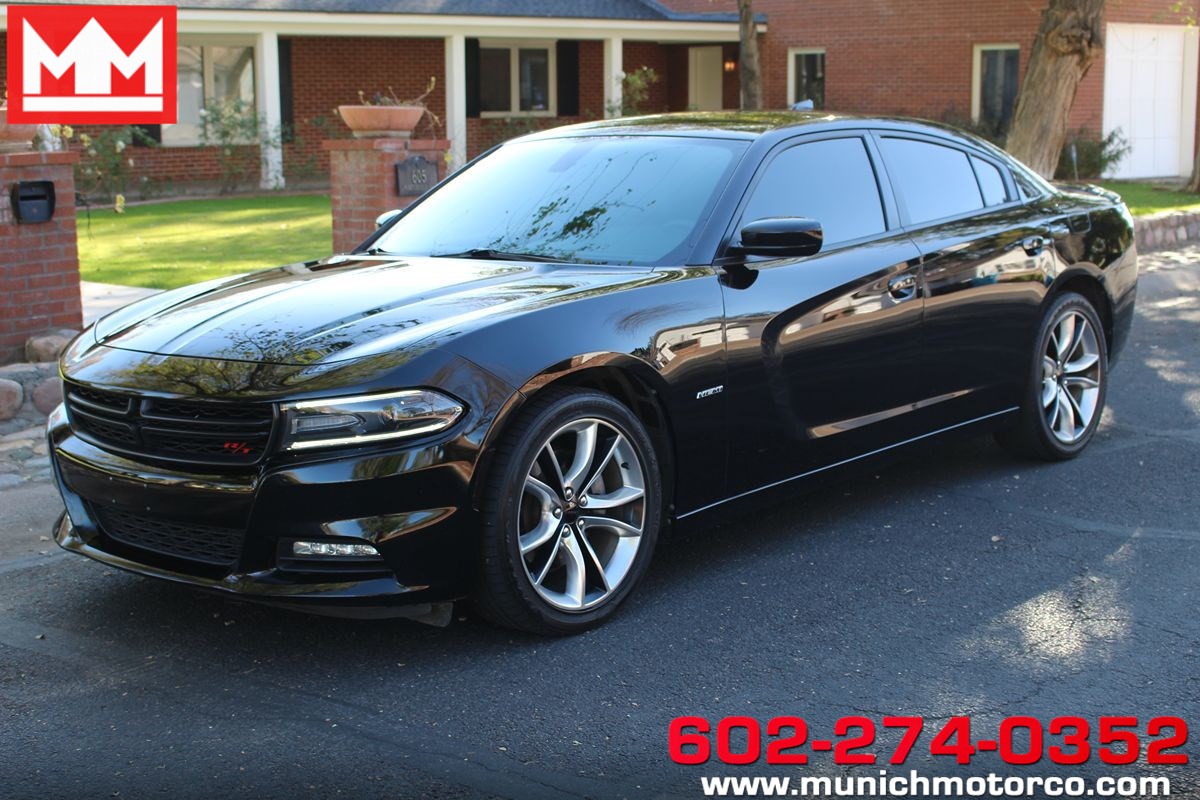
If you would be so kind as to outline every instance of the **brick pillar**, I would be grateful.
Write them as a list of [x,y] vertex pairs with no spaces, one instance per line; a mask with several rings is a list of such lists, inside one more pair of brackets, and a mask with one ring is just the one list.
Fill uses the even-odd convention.
[[412,159],[421,158],[428,162],[428,168],[436,172],[436,177],[430,175],[430,185],[446,176],[445,156],[450,146],[449,140],[386,138],[326,140],[323,145],[330,155],[333,231],[333,252],[340,253],[353,249],[374,231],[376,217],[387,210],[404,208],[422,192],[407,191],[400,195],[396,166]]
[[[0,364],[22,360],[25,342],[32,335],[55,329],[82,327],[81,291],[76,236],[75,188],[73,170],[79,154],[72,152],[21,152],[0,154]],[[12,187],[19,181],[47,181],[53,181],[56,199],[53,219],[43,223],[18,223],[10,201]]]

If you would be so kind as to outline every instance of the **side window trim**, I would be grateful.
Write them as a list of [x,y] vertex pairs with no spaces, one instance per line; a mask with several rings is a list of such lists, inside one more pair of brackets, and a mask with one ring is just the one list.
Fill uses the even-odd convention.
[[1034,201],[1023,199],[1007,165],[1001,164],[985,152],[965,145],[955,140],[926,134],[922,132],[886,129],[871,129],[870,134],[878,151],[883,170],[887,171],[887,159],[882,156],[880,141],[885,138],[895,138],[921,141],[957,150],[966,155],[979,189],[982,202],[983,193],[978,176],[970,159],[976,157],[993,164],[999,168],[1008,199],[1004,204],[984,207],[948,217],[911,223],[901,194],[892,184],[892,190],[899,213],[900,221],[899,229],[905,232],[912,232],[1027,204]]
[[839,250],[845,247],[857,245],[884,238],[902,231],[900,216],[880,154],[876,148],[870,129],[843,129],[792,136],[774,145],[764,157],[738,200],[731,216],[731,220],[718,248],[716,257],[718,261],[726,256],[726,252],[736,238],[742,218],[748,206],[751,197],[769,168],[782,153],[795,147],[824,140],[845,139],[859,139],[865,149],[875,180],[884,221],[885,230],[832,245],[828,251],[823,248],[822,253]]
[[1039,202],[1052,195],[1052,191],[1048,191],[1041,186],[1042,181],[1038,175],[1038,180],[1034,180],[1035,173],[1019,163],[1012,171],[1013,173],[1020,171],[1029,183],[1038,188],[1038,194],[1030,196],[1026,196],[1021,190],[1015,179],[1015,174],[1013,176],[1014,189],[1017,190],[1015,196],[1022,205],[1027,205]]
[[[983,210],[988,211],[1009,205],[1019,194],[1015,193],[1012,179],[1005,167],[981,155],[967,151],[969,162],[980,190],[985,205]],[[1000,176],[1005,192],[1005,199],[1003,203],[988,206],[983,180],[975,161],[980,161],[995,168]]]

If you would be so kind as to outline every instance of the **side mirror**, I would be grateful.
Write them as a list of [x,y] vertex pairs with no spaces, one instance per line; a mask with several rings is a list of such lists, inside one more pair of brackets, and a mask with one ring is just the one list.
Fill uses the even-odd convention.
[[740,232],[741,241],[740,252],[744,254],[779,258],[812,256],[819,252],[823,243],[822,227],[818,221],[805,217],[771,217],[757,220],[745,225]]
[[390,222],[401,213],[401,209],[393,209],[376,216],[375,223],[377,229],[382,227]]

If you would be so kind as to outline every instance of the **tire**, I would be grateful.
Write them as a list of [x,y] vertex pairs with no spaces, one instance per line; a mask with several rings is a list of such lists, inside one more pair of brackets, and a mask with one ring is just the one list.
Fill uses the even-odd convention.
[[[1015,427],[996,433],[997,442],[1020,455],[1048,461],[1060,461],[1074,458],[1087,446],[1096,431],[1105,403],[1108,376],[1107,345],[1101,321],[1094,306],[1082,295],[1067,291],[1052,302],[1043,319],[1032,356],[1028,381],[1018,420]],[[1069,335],[1073,343],[1059,343]]]
[[485,479],[481,511],[480,575],[475,601],[482,614],[499,625],[544,635],[569,635],[595,627],[611,617],[641,579],[652,556],[662,523],[662,480],[657,453],[643,425],[627,407],[610,396],[590,390],[551,388],[537,395],[498,441],[495,458]]

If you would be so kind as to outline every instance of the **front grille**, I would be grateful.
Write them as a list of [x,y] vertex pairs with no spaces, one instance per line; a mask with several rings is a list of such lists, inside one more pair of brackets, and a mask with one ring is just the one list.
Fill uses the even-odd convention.
[[184,523],[140,515],[113,508],[93,506],[92,511],[103,533],[110,539],[120,544],[160,555],[213,566],[234,567],[240,556],[244,531],[239,529]]
[[65,390],[66,405],[73,430],[83,438],[101,447],[132,455],[195,464],[236,466],[259,463],[268,452],[274,423],[274,408],[271,404],[178,400],[136,396],[67,383]]

